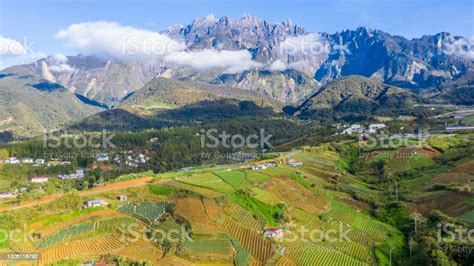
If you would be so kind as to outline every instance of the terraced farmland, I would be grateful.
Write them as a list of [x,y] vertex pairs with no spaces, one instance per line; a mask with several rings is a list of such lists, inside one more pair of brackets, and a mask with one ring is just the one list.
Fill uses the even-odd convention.
[[137,262],[142,261],[147,261],[155,266],[158,262],[158,260],[162,258],[163,252],[154,244],[149,241],[147,241],[141,238],[136,241],[134,241],[129,244],[124,248],[118,249],[111,252],[112,254],[132,260]]
[[191,241],[187,241],[183,243],[178,250],[177,254],[181,257],[192,261],[215,262],[228,263],[232,263],[234,255],[231,243],[228,238],[217,238],[215,239],[198,239]]
[[272,257],[274,250],[273,244],[269,241],[263,238],[263,235],[256,232],[243,226],[236,222],[231,219],[227,218],[220,226],[240,242],[250,254],[254,257],[261,263],[265,263],[268,259]]
[[283,202],[274,195],[264,190],[257,187],[254,187],[250,190],[255,194],[254,198],[266,204],[271,205],[275,205],[281,202]]
[[63,230],[53,234],[43,240],[38,244],[38,248],[44,248],[62,241],[70,237],[84,233],[90,231],[95,228],[93,223],[84,223],[82,224],[76,225]]
[[368,266],[369,264],[360,261],[336,250],[313,243],[309,241],[305,242],[301,240],[293,241],[292,242],[284,243],[285,248],[286,246],[286,251],[283,257],[287,259],[281,263],[287,263],[283,265],[288,265],[287,260],[295,262],[298,265],[317,265],[338,266],[342,265],[355,266]]
[[219,197],[225,194],[210,189],[184,183],[180,182],[173,182],[170,186],[180,189],[190,191],[196,193],[205,197],[212,198],[213,198]]
[[273,178],[271,184],[264,189],[274,194],[279,198],[283,199],[287,202],[296,207],[304,210],[312,214],[317,214],[324,210],[328,208],[328,203],[325,198],[321,196],[317,196],[303,187],[299,184],[289,178],[283,177]]
[[329,211],[328,216],[336,220],[349,225],[354,228],[364,232],[368,234],[373,240],[381,241],[387,238],[388,231],[386,226],[381,223],[354,211],[350,211],[347,209],[341,208],[337,208]]
[[125,247],[124,242],[121,242],[119,236],[111,235],[107,235],[109,236],[98,237],[85,240],[81,240],[69,242],[64,244],[49,247],[41,251],[41,257],[40,264],[47,264],[55,262],[61,260],[70,258],[76,256],[85,256],[98,255],[108,253]]
[[245,226],[253,230],[257,231],[262,230],[264,225],[258,220],[253,217],[252,214],[240,206],[236,204],[232,204],[226,207],[225,206],[224,211],[227,215],[231,217],[236,221]]
[[155,222],[166,215],[166,208],[171,204],[167,202],[161,202],[157,203],[146,201],[142,202],[124,204],[117,209],[121,212],[134,215],[143,219],[151,224]]
[[218,234],[220,230],[218,228],[212,221],[212,220],[206,213],[204,207],[202,203],[199,199],[193,198],[184,198],[178,200],[176,204],[176,209],[175,213],[185,219],[191,224],[193,233],[198,234],[209,235],[213,235]]

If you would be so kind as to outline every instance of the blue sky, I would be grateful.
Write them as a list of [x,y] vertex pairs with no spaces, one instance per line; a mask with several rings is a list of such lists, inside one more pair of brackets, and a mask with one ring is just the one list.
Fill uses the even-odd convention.
[[248,14],[272,21],[282,21],[289,19],[303,26],[309,31],[323,31],[331,33],[345,29],[353,29],[359,26],[366,26],[409,38],[446,31],[456,35],[469,37],[474,35],[474,2],[470,0],[453,1],[389,0],[375,0],[315,1],[293,0],[288,1],[278,0],[269,1],[253,0],[234,1],[226,0],[216,1],[184,0],[150,1],[140,0],[136,1],[106,0],[93,1],[89,0],[72,0],[68,1],[54,0],[38,1],[28,0],[0,0],[0,36],[20,41],[27,35],[28,41],[33,41],[35,50],[49,54],[58,53],[72,54],[76,52],[53,38],[54,34],[74,23],[90,21],[112,21],[138,28],[160,31],[174,24],[187,24],[197,17],[203,17],[213,12],[217,18],[225,15],[235,18]]

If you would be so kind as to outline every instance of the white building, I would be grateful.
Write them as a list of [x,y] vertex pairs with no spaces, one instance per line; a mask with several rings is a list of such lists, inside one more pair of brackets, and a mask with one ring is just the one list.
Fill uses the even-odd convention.
[[370,124],[369,126],[369,130],[372,129],[376,130],[380,130],[388,127],[385,124],[381,123],[379,124]]
[[0,192],[0,199],[6,199],[13,198],[17,196],[17,193],[11,192]]
[[38,166],[46,164],[45,163],[45,159],[36,159],[34,163],[34,166]]
[[30,164],[34,163],[34,160],[31,158],[23,158],[22,161],[22,163],[26,164]]
[[19,164],[20,162],[20,160],[18,158],[14,157],[10,157],[8,158],[3,162],[6,164]]
[[39,176],[35,177],[32,177],[31,179],[31,183],[45,183],[49,181],[49,177],[45,176]]
[[82,169],[77,169],[75,173],[70,174],[58,175],[58,179],[59,178],[62,180],[76,179],[80,179],[85,177],[84,170]]
[[90,200],[92,201],[88,201],[84,202],[84,208],[97,207],[102,206],[106,206],[108,204],[107,201],[103,200]]
[[264,231],[264,237],[269,238],[277,239],[278,240],[283,238],[283,230],[278,228],[271,228]]
[[101,153],[97,154],[96,159],[97,162],[104,162],[109,160],[109,156],[108,153],[102,152],[104,153]]
[[117,200],[122,201],[127,201],[128,198],[126,197],[128,196],[120,195],[118,197],[117,195]]

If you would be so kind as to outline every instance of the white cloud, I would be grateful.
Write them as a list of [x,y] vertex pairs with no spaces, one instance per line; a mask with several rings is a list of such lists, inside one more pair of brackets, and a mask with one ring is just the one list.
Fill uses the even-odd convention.
[[62,54],[57,54],[52,56],[48,57],[49,69],[50,70],[54,72],[63,73],[65,72],[70,73],[74,71],[75,69],[68,64],[67,63],[68,60],[66,56]]
[[164,60],[165,62],[192,67],[200,71],[221,70],[225,73],[237,73],[255,68],[261,66],[261,64],[252,60],[251,54],[246,50],[234,51],[209,49],[194,51],[186,51],[184,43],[176,41],[166,35],[156,32],[120,25],[114,22],[101,22],[89,22],[70,25],[67,29],[59,31],[54,37],[59,40],[63,41],[68,45],[74,48],[80,53],[104,56],[110,56],[124,61],[135,60]]
[[59,40],[64,41],[70,46],[83,53],[104,56],[111,56],[123,60],[129,60],[159,58],[171,52],[181,51],[185,46],[181,43],[177,42],[165,35],[155,32],[122,25],[112,22],[98,21],[100,22],[88,22],[70,25],[67,29],[61,30],[53,36]]
[[26,54],[27,51],[21,43],[17,41],[12,39],[6,38],[0,35],[0,55],[7,56],[15,56],[22,55]]
[[450,55],[454,55],[472,60],[474,60],[474,36],[473,36],[469,38],[461,38],[455,41],[451,44],[447,44],[444,50],[444,53]]
[[288,68],[286,64],[279,60],[274,60],[268,67],[268,69],[272,71],[284,71]]
[[224,50],[220,51],[216,50],[206,49],[201,51],[194,51],[173,53],[165,57],[165,61],[181,65],[189,66],[202,71],[207,71],[215,69],[223,69],[223,73],[230,74],[234,74],[260,67],[262,64],[252,60],[252,55],[246,50],[232,51]]
[[315,33],[310,34],[293,37],[293,36],[287,38],[282,42],[280,44],[280,51],[284,54],[292,55],[303,54],[322,54],[329,53],[330,49],[330,45],[328,41],[319,34]]
[[35,52],[31,47],[36,43],[32,42],[29,42],[25,36],[23,43],[15,40],[0,36],[0,70],[14,65],[28,64],[41,58],[45,58],[45,54],[40,52]]

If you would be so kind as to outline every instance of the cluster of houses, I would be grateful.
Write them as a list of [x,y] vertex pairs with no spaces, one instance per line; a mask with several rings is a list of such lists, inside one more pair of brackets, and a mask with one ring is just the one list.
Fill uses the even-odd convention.
[[84,169],[79,168],[79,169],[76,170],[75,173],[59,175],[58,176],[59,179],[64,180],[81,179],[85,177]]
[[139,165],[143,165],[147,163],[148,162],[150,158],[141,153],[139,154],[138,154],[136,158],[132,158],[134,157],[132,155],[128,155],[126,158],[125,164],[130,167],[138,167]]
[[290,166],[295,167],[299,167],[303,165],[303,163],[301,162],[299,162],[295,160],[291,157],[290,157],[286,159],[287,162]]
[[338,125],[337,128],[339,129],[343,129],[344,130],[340,133],[336,133],[335,135],[350,135],[357,134],[364,135],[377,133],[377,132],[386,128],[388,127],[385,124],[381,123],[377,124],[371,124],[367,127],[364,126],[359,124],[345,125]]
[[16,157],[8,157],[7,159],[3,161],[5,165],[6,164],[33,164],[33,166],[41,166],[45,165],[50,166],[65,165],[69,165],[72,163],[69,161],[65,160],[53,159],[49,159],[47,162],[46,159],[38,158],[40,159],[27,158],[29,157],[20,159]]
[[271,162],[267,162],[259,164],[255,165],[252,165],[251,168],[253,170],[263,170],[274,167],[278,166],[275,164],[277,163]]
[[[131,167],[138,167],[145,164],[149,161],[150,158],[144,154],[140,153],[135,156],[134,155],[132,151],[123,151],[124,157],[125,165]],[[96,155],[96,161],[99,162],[105,162],[109,161],[111,156],[107,153],[105,152],[101,152]],[[114,155],[113,156],[112,161],[117,164],[121,164],[122,162],[121,156],[118,155],[120,154],[116,154]]]

